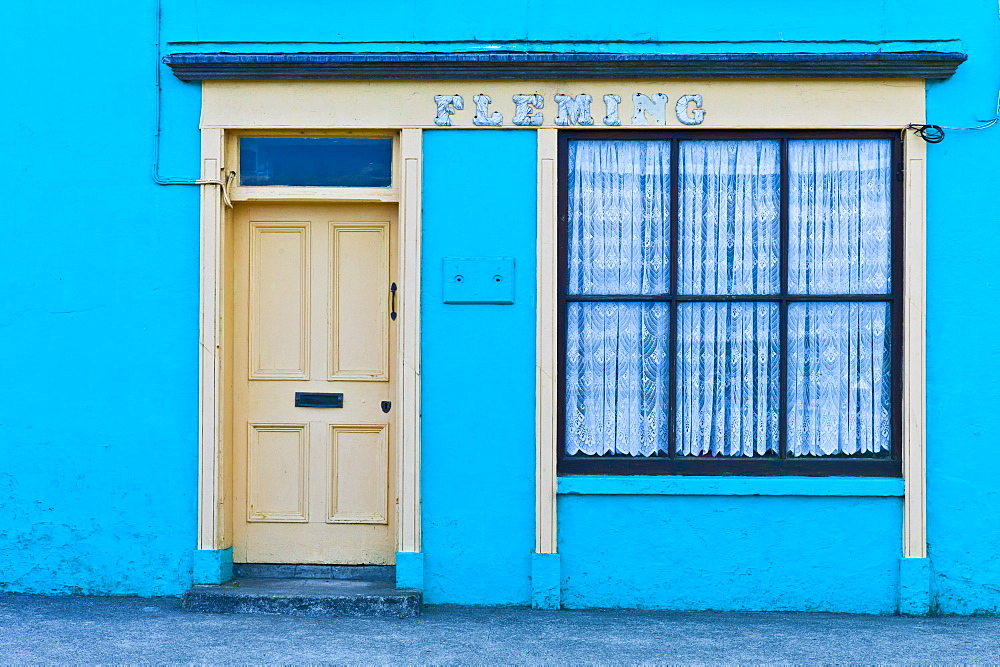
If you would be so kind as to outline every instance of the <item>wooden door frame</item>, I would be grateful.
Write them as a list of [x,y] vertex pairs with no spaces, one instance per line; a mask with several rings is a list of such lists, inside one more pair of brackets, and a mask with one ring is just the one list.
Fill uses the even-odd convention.
[[[221,550],[233,546],[232,468],[231,463],[231,367],[227,339],[232,319],[232,270],[231,211],[223,194],[230,163],[236,159],[232,149],[235,132],[213,127],[201,129],[200,272],[199,422],[198,550]],[[394,170],[398,176],[389,192],[375,193],[354,189],[306,193],[291,191],[279,196],[255,194],[254,200],[323,202],[328,203],[377,201],[398,203],[397,261],[400,290],[398,294],[398,351],[395,367],[398,379],[394,407],[398,410],[396,427],[391,435],[396,457],[396,552],[421,552],[420,497],[420,383],[420,256],[422,145],[422,130],[405,128],[393,133],[396,145]],[[331,127],[329,135],[343,135]]]

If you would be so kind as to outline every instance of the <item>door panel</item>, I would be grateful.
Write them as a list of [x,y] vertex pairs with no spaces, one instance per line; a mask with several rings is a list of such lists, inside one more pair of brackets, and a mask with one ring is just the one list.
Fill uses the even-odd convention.
[[309,226],[303,223],[286,225],[251,223],[250,286],[250,335],[251,379],[282,378],[306,379],[308,375],[309,327],[310,323]]
[[328,521],[332,523],[352,523],[387,524],[388,510],[386,488],[386,480],[389,468],[387,430],[384,426],[331,426],[331,466]]
[[384,284],[370,279],[373,271],[386,276],[388,261],[388,228],[384,225],[342,225],[334,223],[331,227],[332,255],[334,259],[331,290],[332,334],[330,379],[388,380],[388,289]]
[[[393,281],[396,213],[394,205],[360,205],[271,204],[240,206],[234,217],[233,431],[234,501],[234,559],[239,562],[358,564],[392,564],[395,552],[395,473],[392,446],[393,412],[382,413],[381,402],[394,400],[393,361],[396,349],[388,288]],[[294,406],[296,392],[343,393],[343,408],[307,408]]]
[[308,522],[309,448],[307,424],[249,424],[247,468],[247,521],[277,521]]

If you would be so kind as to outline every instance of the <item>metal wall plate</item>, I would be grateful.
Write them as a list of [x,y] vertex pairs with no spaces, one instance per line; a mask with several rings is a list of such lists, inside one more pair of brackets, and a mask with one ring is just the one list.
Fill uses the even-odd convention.
[[443,302],[447,304],[514,304],[514,257],[478,257],[468,258],[446,257],[443,261]]

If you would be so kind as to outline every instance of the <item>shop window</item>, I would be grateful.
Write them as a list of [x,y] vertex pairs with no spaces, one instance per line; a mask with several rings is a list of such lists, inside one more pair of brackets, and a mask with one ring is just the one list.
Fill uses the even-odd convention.
[[240,141],[240,186],[315,186],[338,187],[390,187],[392,183],[393,142],[391,138],[258,137],[242,137]]
[[899,476],[900,466],[901,241],[899,139],[888,133],[653,134],[566,133],[562,140],[560,315],[561,365],[560,474],[762,474]]

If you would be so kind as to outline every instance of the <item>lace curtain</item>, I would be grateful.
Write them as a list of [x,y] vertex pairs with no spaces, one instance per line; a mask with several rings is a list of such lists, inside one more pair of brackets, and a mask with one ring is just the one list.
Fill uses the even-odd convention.
[[779,366],[779,310],[775,303],[680,303],[678,307],[678,319],[676,425],[677,455],[752,456],[778,453]]
[[[730,303],[680,303],[677,312],[677,351],[676,438],[678,455],[712,455],[747,456],[778,453],[779,369],[779,312],[776,304]],[[736,295],[777,293],[780,289],[779,241],[780,233],[780,144],[776,141],[694,141],[680,143],[679,199],[678,290],[681,294]]]
[[780,184],[779,141],[692,141],[680,143],[679,202],[679,264],[678,291],[682,294],[774,294],[780,290],[779,240],[780,228]]
[[[661,294],[669,290],[670,147],[667,141],[576,141],[570,143],[568,290],[570,294],[622,295]],[[666,303],[597,303],[568,303],[566,345],[566,433],[568,453],[648,455],[668,447],[669,307]]]
[[845,454],[876,454],[888,451],[890,442],[890,352],[888,343],[889,309],[886,303],[792,303],[788,310],[788,401],[787,424],[789,456]]
[[[789,142],[789,235],[788,290],[793,294],[888,294],[890,286],[891,170],[891,146],[888,140],[814,140]],[[887,303],[801,303],[788,305],[788,339],[787,438],[789,456],[887,453],[890,449],[890,417],[891,403],[889,311]]]
[[568,407],[565,426],[570,453],[648,456],[657,451],[666,451],[668,444],[668,395],[669,305],[665,303],[569,303],[567,315],[567,369],[566,390]]
[[789,142],[789,224],[788,291],[795,294],[887,294],[890,286],[891,164],[891,144],[885,140],[804,140]]
[[570,169],[568,179],[570,207],[568,280],[568,291],[572,294],[659,294],[669,291],[670,142],[656,141],[573,141],[569,148]]
[[[781,332],[778,302],[682,302],[676,305],[677,323],[671,323],[668,302],[569,302],[566,325],[566,445],[568,454],[611,454],[645,456],[668,450],[670,335],[676,336],[675,442],[678,456],[773,456],[778,453],[781,347],[787,355],[787,455],[876,454],[888,451],[890,438],[889,311],[886,303],[793,303],[788,306],[787,331]],[[780,183],[778,141],[682,141],[679,146],[677,291],[684,295],[771,295],[780,293]],[[572,295],[666,295],[670,287],[669,141],[573,141],[569,148],[568,293]],[[890,142],[882,140],[805,140],[788,142],[789,200],[788,289],[791,294],[883,294],[889,292]]]

